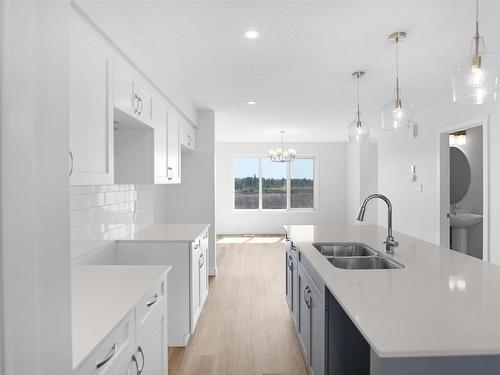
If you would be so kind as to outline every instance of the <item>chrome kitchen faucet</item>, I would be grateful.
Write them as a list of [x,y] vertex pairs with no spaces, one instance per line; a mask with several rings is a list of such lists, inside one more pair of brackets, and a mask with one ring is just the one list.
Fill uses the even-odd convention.
[[363,222],[366,209],[366,206],[369,201],[375,198],[378,198],[382,200],[387,204],[388,210],[388,233],[386,239],[384,243],[386,248],[386,253],[394,254],[394,248],[399,246],[398,242],[394,240],[392,233],[392,205],[390,201],[386,196],[379,194],[372,194],[365,199],[360,208],[358,213],[357,220]]

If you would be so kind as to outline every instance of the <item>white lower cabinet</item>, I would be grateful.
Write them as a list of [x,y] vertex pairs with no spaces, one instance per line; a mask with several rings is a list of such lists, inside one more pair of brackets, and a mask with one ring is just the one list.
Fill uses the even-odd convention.
[[167,281],[163,280],[152,288],[129,314],[117,326],[82,362],[76,369],[74,375],[168,375],[167,315]]
[[168,346],[186,346],[190,337],[194,332],[208,293],[208,270],[207,266],[208,242],[208,228],[193,242],[146,241],[118,240],[117,245],[118,265],[171,265],[172,269],[169,274],[168,295],[169,300],[168,307],[169,322],[168,327]]

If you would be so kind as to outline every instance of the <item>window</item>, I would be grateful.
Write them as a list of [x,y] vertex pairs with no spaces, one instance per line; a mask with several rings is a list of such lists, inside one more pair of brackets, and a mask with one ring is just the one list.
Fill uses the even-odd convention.
[[237,209],[259,209],[259,158],[239,158],[235,160],[234,183],[234,207]]
[[315,158],[298,158],[289,163],[276,163],[265,157],[241,157],[234,159],[234,208],[240,210],[250,209],[255,210],[279,210],[302,209],[315,209]]
[[314,208],[314,159],[296,159],[290,166],[290,208]]
[[276,163],[267,158],[268,159],[262,159],[262,209],[287,209],[287,169],[288,163]]

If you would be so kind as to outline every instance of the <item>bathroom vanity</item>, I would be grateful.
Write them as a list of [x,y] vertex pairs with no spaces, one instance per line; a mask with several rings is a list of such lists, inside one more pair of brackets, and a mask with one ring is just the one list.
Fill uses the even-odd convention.
[[[500,315],[500,267],[412,237],[397,233],[393,236],[400,242],[393,255],[385,253],[386,228],[374,226],[317,225],[286,225],[286,295],[301,346],[311,374],[336,374],[406,375],[435,374],[474,375],[498,374],[500,370],[500,325],[496,324]],[[333,253],[336,249],[320,246],[331,243],[358,244],[356,248],[351,246],[348,252],[356,252],[356,258],[365,258],[370,260],[348,261],[349,254]]]

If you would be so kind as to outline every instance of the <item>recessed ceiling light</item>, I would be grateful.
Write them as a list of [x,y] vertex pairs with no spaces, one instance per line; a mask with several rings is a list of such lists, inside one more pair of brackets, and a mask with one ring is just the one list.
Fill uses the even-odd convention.
[[244,37],[248,39],[258,39],[260,37],[260,33],[258,31],[254,30],[248,30],[244,32]]
[[246,102],[248,103],[246,104],[251,105],[255,105],[257,102],[254,100],[250,100]]

